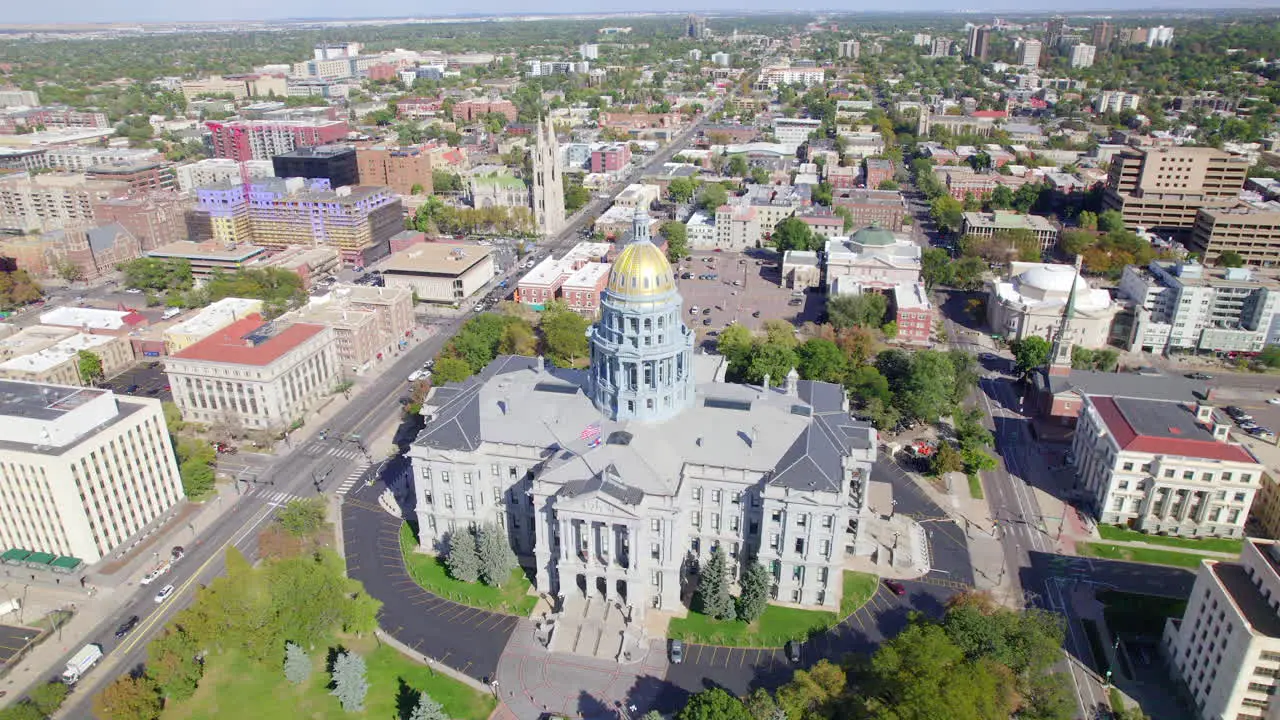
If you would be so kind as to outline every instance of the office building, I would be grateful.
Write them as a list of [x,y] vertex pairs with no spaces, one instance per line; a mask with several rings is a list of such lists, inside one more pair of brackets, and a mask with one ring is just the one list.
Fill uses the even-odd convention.
[[1223,252],[1236,252],[1247,265],[1270,266],[1280,265],[1280,202],[1271,201],[1267,203],[1250,204],[1244,203],[1229,207],[1205,207],[1197,212],[1190,239],[1187,244],[1188,250],[1199,253],[1205,264],[1216,264],[1217,259]]
[[475,122],[481,120],[486,115],[493,113],[499,114],[506,118],[508,122],[515,123],[518,117],[518,109],[510,100],[464,100],[453,105],[452,116],[455,122]]
[[342,268],[341,257],[336,248],[325,246],[293,246],[264,257],[259,261],[262,266],[282,269],[297,275],[301,279],[303,289],[310,291],[315,283],[322,279],[337,275]]
[[929,47],[933,41],[933,37],[929,34],[921,33],[914,33],[912,39],[912,45],[916,47]]
[[1059,235],[1059,228],[1042,216],[997,210],[990,212],[968,212],[963,214],[962,234],[988,238],[1017,231],[1027,231],[1033,233],[1043,251],[1049,251],[1056,245]]
[[691,14],[686,17],[686,37],[690,39],[699,40],[709,37],[709,32],[707,27],[705,18],[695,14]]
[[1051,49],[1056,49],[1063,36],[1066,26],[1065,18],[1060,16],[1056,16],[1049,19],[1046,23],[1046,27],[1044,39],[1044,46]]
[[332,392],[338,381],[339,367],[333,333],[328,327],[306,323],[287,324],[264,321],[260,315],[252,314],[217,331],[166,359],[165,366],[174,400],[186,421],[245,430],[283,431],[305,416],[306,411]]
[[1280,674],[1280,612],[1276,609],[1280,593],[1280,548],[1272,541],[1250,538],[1244,542],[1238,561],[1206,560],[1200,564],[1183,617],[1165,620],[1162,649],[1174,677],[1180,680],[1194,705],[1193,717],[1199,720],[1271,718],[1274,714],[1276,679]]
[[86,178],[83,174],[44,174],[33,176],[20,174],[0,179],[0,227],[24,232],[45,231],[94,222],[94,203],[127,194],[128,187],[126,183]]
[[906,204],[901,192],[869,189],[849,189],[839,191],[833,195],[833,204],[837,207],[843,207],[849,212],[854,228],[875,225],[898,233],[903,227],[903,220],[906,214]]
[[1213,148],[1184,147],[1127,148],[1113,155],[1103,199],[1104,209],[1120,210],[1128,228],[1142,227],[1157,233],[1186,233],[1193,228],[1199,210],[1203,208],[1223,208],[1235,206],[1249,166],[1247,159]]
[[214,240],[199,242],[181,240],[156,247],[146,253],[148,257],[163,259],[180,259],[188,262],[192,270],[193,277],[198,280],[206,280],[215,272],[233,273],[265,255],[267,248],[247,243],[232,243]]
[[280,178],[297,177],[312,179],[323,178],[328,180],[331,188],[360,184],[360,177],[358,172],[356,151],[353,147],[338,145],[328,145],[315,147],[304,147],[274,156],[272,162],[275,176]]
[[494,258],[488,248],[479,246],[429,242],[412,245],[409,249],[391,255],[381,266],[386,287],[407,287],[420,302],[448,304],[460,304],[491,281],[495,273]]
[[1190,536],[1242,537],[1248,512],[1265,469],[1246,447],[1231,441],[1229,424],[1216,420],[1213,408],[1203,403],[1185,404],[1170,400],[1097,395],[1085,395],[1072,446],[1078,483],[1089,498],[1095,515],[1100,523],[1126,525],[1142,532]]
[[1021,39],[1020,44],[1018,58],[1019,58],[1018,65],[1028,68],[1035,68],[1039,66],[1040,58],[1042,49],[1042,45],[1040,41],[1032,39]]
[[[113,130],[106,113],[92,110],[82,111],[63,106],[14,109],[0,113],[0,135],[28,133],[26,140],[39,145],[69,142],[78,135],[83,138],[85,134],[62,134],[58,132],[73,129],[96,130]],[[18,142],[24,138],[6,138],[7,143]],[[103,137],[114,133],[92,133],[96,137]]]
[[239,161],[256,160],[269,160],[277,155],[289,152],[301,147],[311,147],[339,142],[347,138],[350,129],[345,122],[326,120],[282,120],[278,121],[251,121],[209,122],[205,124],[211,132],[211,143],[214,157]]
[[[614,246],[609,243],[582,242],[576,245],[559,259],[549,255],[517,281],[515,300],[539,310],[545,309],[546,305],[554,300],[562,300],[576,311],[593,318],[599,310],[599,299],[609,275],[609,255]],[[647,215],[643,215],[644,227],[635,224],[633,232],[648,232]],[[640,217],[641,213],[633,210],[633,217]]]
[[1090,67],[1094,64],[1097,48],[1093,45],[1080,43],[1072,46],[1070,53],[1070,66],[1073,68],[1086,68]]
[[629,167],[631,160],[631,151],[628,143],[614,143],[592,150],[590,160],[590,173],[615,173]]
[[114,335],[128,335],[145,327],[148,323],[147,317],[134,310],[111,310],[87,307],[60,306],[39,315],[39,321],[42,325],[68,328],[91,334]]
[[1110,21],[1101,21],[1093,26],[1092,35],[1092,45],[1100,51],[1104,51],[1109,48],[1114,40],[1114,27]]
[[718,67],[729,67],[731,60],[730,54],[720,51],[711,54],[711,62]]
[[946,38],[934,38],[931,45],[930,56],[935,58],[942,57],[947,57],[951,55],[952,41]]
[[579,45],[578,55],[585,60],[595,60],[599,58],[599,45],[594,43],[586,43]]
[[380,146],[358,146],[356,152],[359,181],[362,185],[391,187],[397,194],[406,195],[416,193],[429,195],[433,193],[432,173],[434,164],[430,149],[419,146],[400,147]]
[[745,195],[731,198],[729,203],[717,209],[715,217],[715,247],[727,251],[738,251],[763,245],[772,234],[778,223],[810,204],[810,186],[766,185],[750,185]]
[[[80,333],[70,329],[36,326],[6,338],[4,342],[24,342],[27,352],[14,355],[0,362],[0,378],[37,383],[78,386],[91,384],[80,374],[80,352],[91,353],[101,361],[104,377],[113,377],[134,364],[134,351],[127,337]],[[26,332],[38,328],[42,339],[53,333],[65,333],[62,338],[37,348],[36,339],[20,340]]]
[[164,192],[176,190],[176,179],[172,165],[166,162],[146,161],[131,162],[124,161],[115,163],[94,165],[85,171],[86,179],[112,181],[126,184],[128,195],[149,194],[155,192]]
[[761,70],[754,88],[764,90],[775,91],[781,85],[800,85],[806,88],[823,85],[825,78],[825,72],[821,67],[799,66],[768,66]]
[[163,337],[166,355],[174,355],[217,332],[251,315],[260,313],[263,305],[262,300],[254,299],[228,297],[217,301],[198,311],[195,315],[175,324],[163,331]]
[[367,287],[342,284],[335,286],[329,293],[309,299],[308,304],[281,317],[278,321],[283,323],[302,322],[328,327],[332,331],[341,374],[347,377],[363,374],[407,345],[413,327],[412,292],[404,287]]
[[623,188],[614,199],[614,207],[624,207],[646,209],[650,208],[652,204],[658,201],[661,195],[661,188],[656,185],[633,183]]
[[806,142],[812,134],[818,131],[822,124],[822,120],[811,118],[794,118],[778,117],[773,119],[773,130],[776,142],[793,151]]
[[860,42],[856,40],[843,40],[839,43],[838,52],[838,57],[853,60],[858,60],[860,56]]
[[991,35],[994,31],[991,27],[983,25],[970,27],[966,49],[966,56],[970,59],[985,62],[989,55]]
[[1259,352],[1267,345],[1280,341],[1280,327],[1274,327],[1280,300],[1280,280],[1251,268],[1210,268],[1193,263],[1152,262],[1145,268],[1130,265],[1123,270],[1118,292],[1134,315],[1128,338],[1121,338],[1131,349],[1163,354],[1179,352]]
[[6,431],[0,443],[6,457],[0,473],[0,544],[12,548],[75,558],[87,563],[97,563],[137,538],[157,520],[168,515],[185,496],[159,400],[119,396],[107,390],[7,381],[0,381],[0,415]]
[[242,164],[250,180],[274,177],[274,165],[270,159],[260,160],[237,161],[223,158],[207,158],[195,162],[177,166],[175,172],[179,189],[185,193],[202,186],[240,182],[242,177]]
[[45,167],[66,172],[84,172],[99,165],[127,164],[162,161],[163,157],[159,152],[151,148],[122,148],[70,145],[48,147],[45,151]]
[[1118,113],[1128,110],[1137,112],[1141,102],[1141,95],[1119,91],[1112,91],[1108,90],[1099,92],[1092,100],[1095,114]]
[[536,589],[564,599],[577,617],[595,602],[620,602],[639,618],[649,609],[679,611],[688,562],[704,562],[717,546],[729,557],[730,575],[737,579],[745,561],[762,561],[774,577],[770,596],[781,602],[832,609],[840,606],[844,548],[856,543],[856,525],[878,443],[874,429],[849,419],[846,395],[838,385],[800,380],[795,372],[759,387],[725,383],[716,357],[693,353],[694,334],[687,326],[671,268],[662,252],[641,234],[616,257],[601,303],[601,318],[591,331],[591,369],[587,372],[554,370],[539,359],[502,356],[468,382],[437,387],[425,403],[426,425],[409,450],[422,548],[436,548],[454,532],[494,521],[507,530],[514,552],[532,565]]
[[1106,347],[1113,320],[1120,308],[1106,289],[1094,289],[1071,265],[1024,262],[1011,262],[1008,279],[997,278],[987,282],[987,320],[992,332],[1011,342],[1034,336],[1058,342],[1063,318],[1069,304],[1072,312],[1067,329],[1068,337],[1060,339],[1066,345],[1093,349]]

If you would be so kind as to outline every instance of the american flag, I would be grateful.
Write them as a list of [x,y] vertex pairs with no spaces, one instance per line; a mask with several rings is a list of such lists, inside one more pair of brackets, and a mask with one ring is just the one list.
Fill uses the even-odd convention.
[[580,439],[589,440],[596,438],[601,434],[601,427],[599,422],[595,422],[585,427],[579,435]]

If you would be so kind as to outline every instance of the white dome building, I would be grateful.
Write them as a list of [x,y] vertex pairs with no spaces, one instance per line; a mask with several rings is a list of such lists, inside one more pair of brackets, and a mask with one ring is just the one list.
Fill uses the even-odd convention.
[[988,320],[993,333],[1004,336],[1009,342],[1031,336],[1038,336],[1054,340],[1075,284],[1074,310],[1067,333],[1070,344],[1093,349],[1106,346],[1112,322],[1119,308],[1108,291],[1091,287],[1085,278],[1079,277],[1073,265],[1013,262],[1008,279],[991,281],[988,285]]

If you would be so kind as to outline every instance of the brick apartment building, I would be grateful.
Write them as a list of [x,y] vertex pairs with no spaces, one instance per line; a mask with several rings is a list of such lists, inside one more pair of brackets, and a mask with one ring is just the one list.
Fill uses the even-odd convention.
[[466,100],[454,104],[452,111],[452,117],[455,122],[471,122],[479,120],[489,113],[495,113],[505,116],[508,122],[516,122],[518,115],[518,110],[512,102],[507,100]]
[[379,146],[357,146],[356,158],[360,184],[391,187],[396,193],[404,195],[410,194],[416,186],[420,186],[422,193],[428,195],[433,193],[432,173],[434,164],[430,149],[419,146],[401,147]]
[[309,147],[330,144],[346,139],[350,129],[346,122],[322,120],[289,120],[285,121],[257,121],[211,122],[205,123],[212,135],[211,140],[214,157],[232,159],[237,161],[256,160],[269,160],[277,155],[289,152],[301,147]]

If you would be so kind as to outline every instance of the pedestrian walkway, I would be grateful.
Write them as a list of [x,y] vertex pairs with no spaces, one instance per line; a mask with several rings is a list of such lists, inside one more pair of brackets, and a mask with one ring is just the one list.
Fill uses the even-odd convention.
[[335,489],[334,494],[339,496],[346,495],[355,485],[358,482],[365,477],[372,464],[366,461],[357,466],[339,486]]
[[359,446],[351,442],[331,439],[327,440],[315,439],[306,444],[303,449],[305,454],[309,456],[326,456],[349,460],[355,460],[368,457]]
[[304,498],[304,496],[293,493],[274,491],[271,486],[255,486],[246,491],[242,495],[243,497],[252,498],[258,501],[264,501],[264,504],[272,506],[282,506],[293,500],[299,500]]

